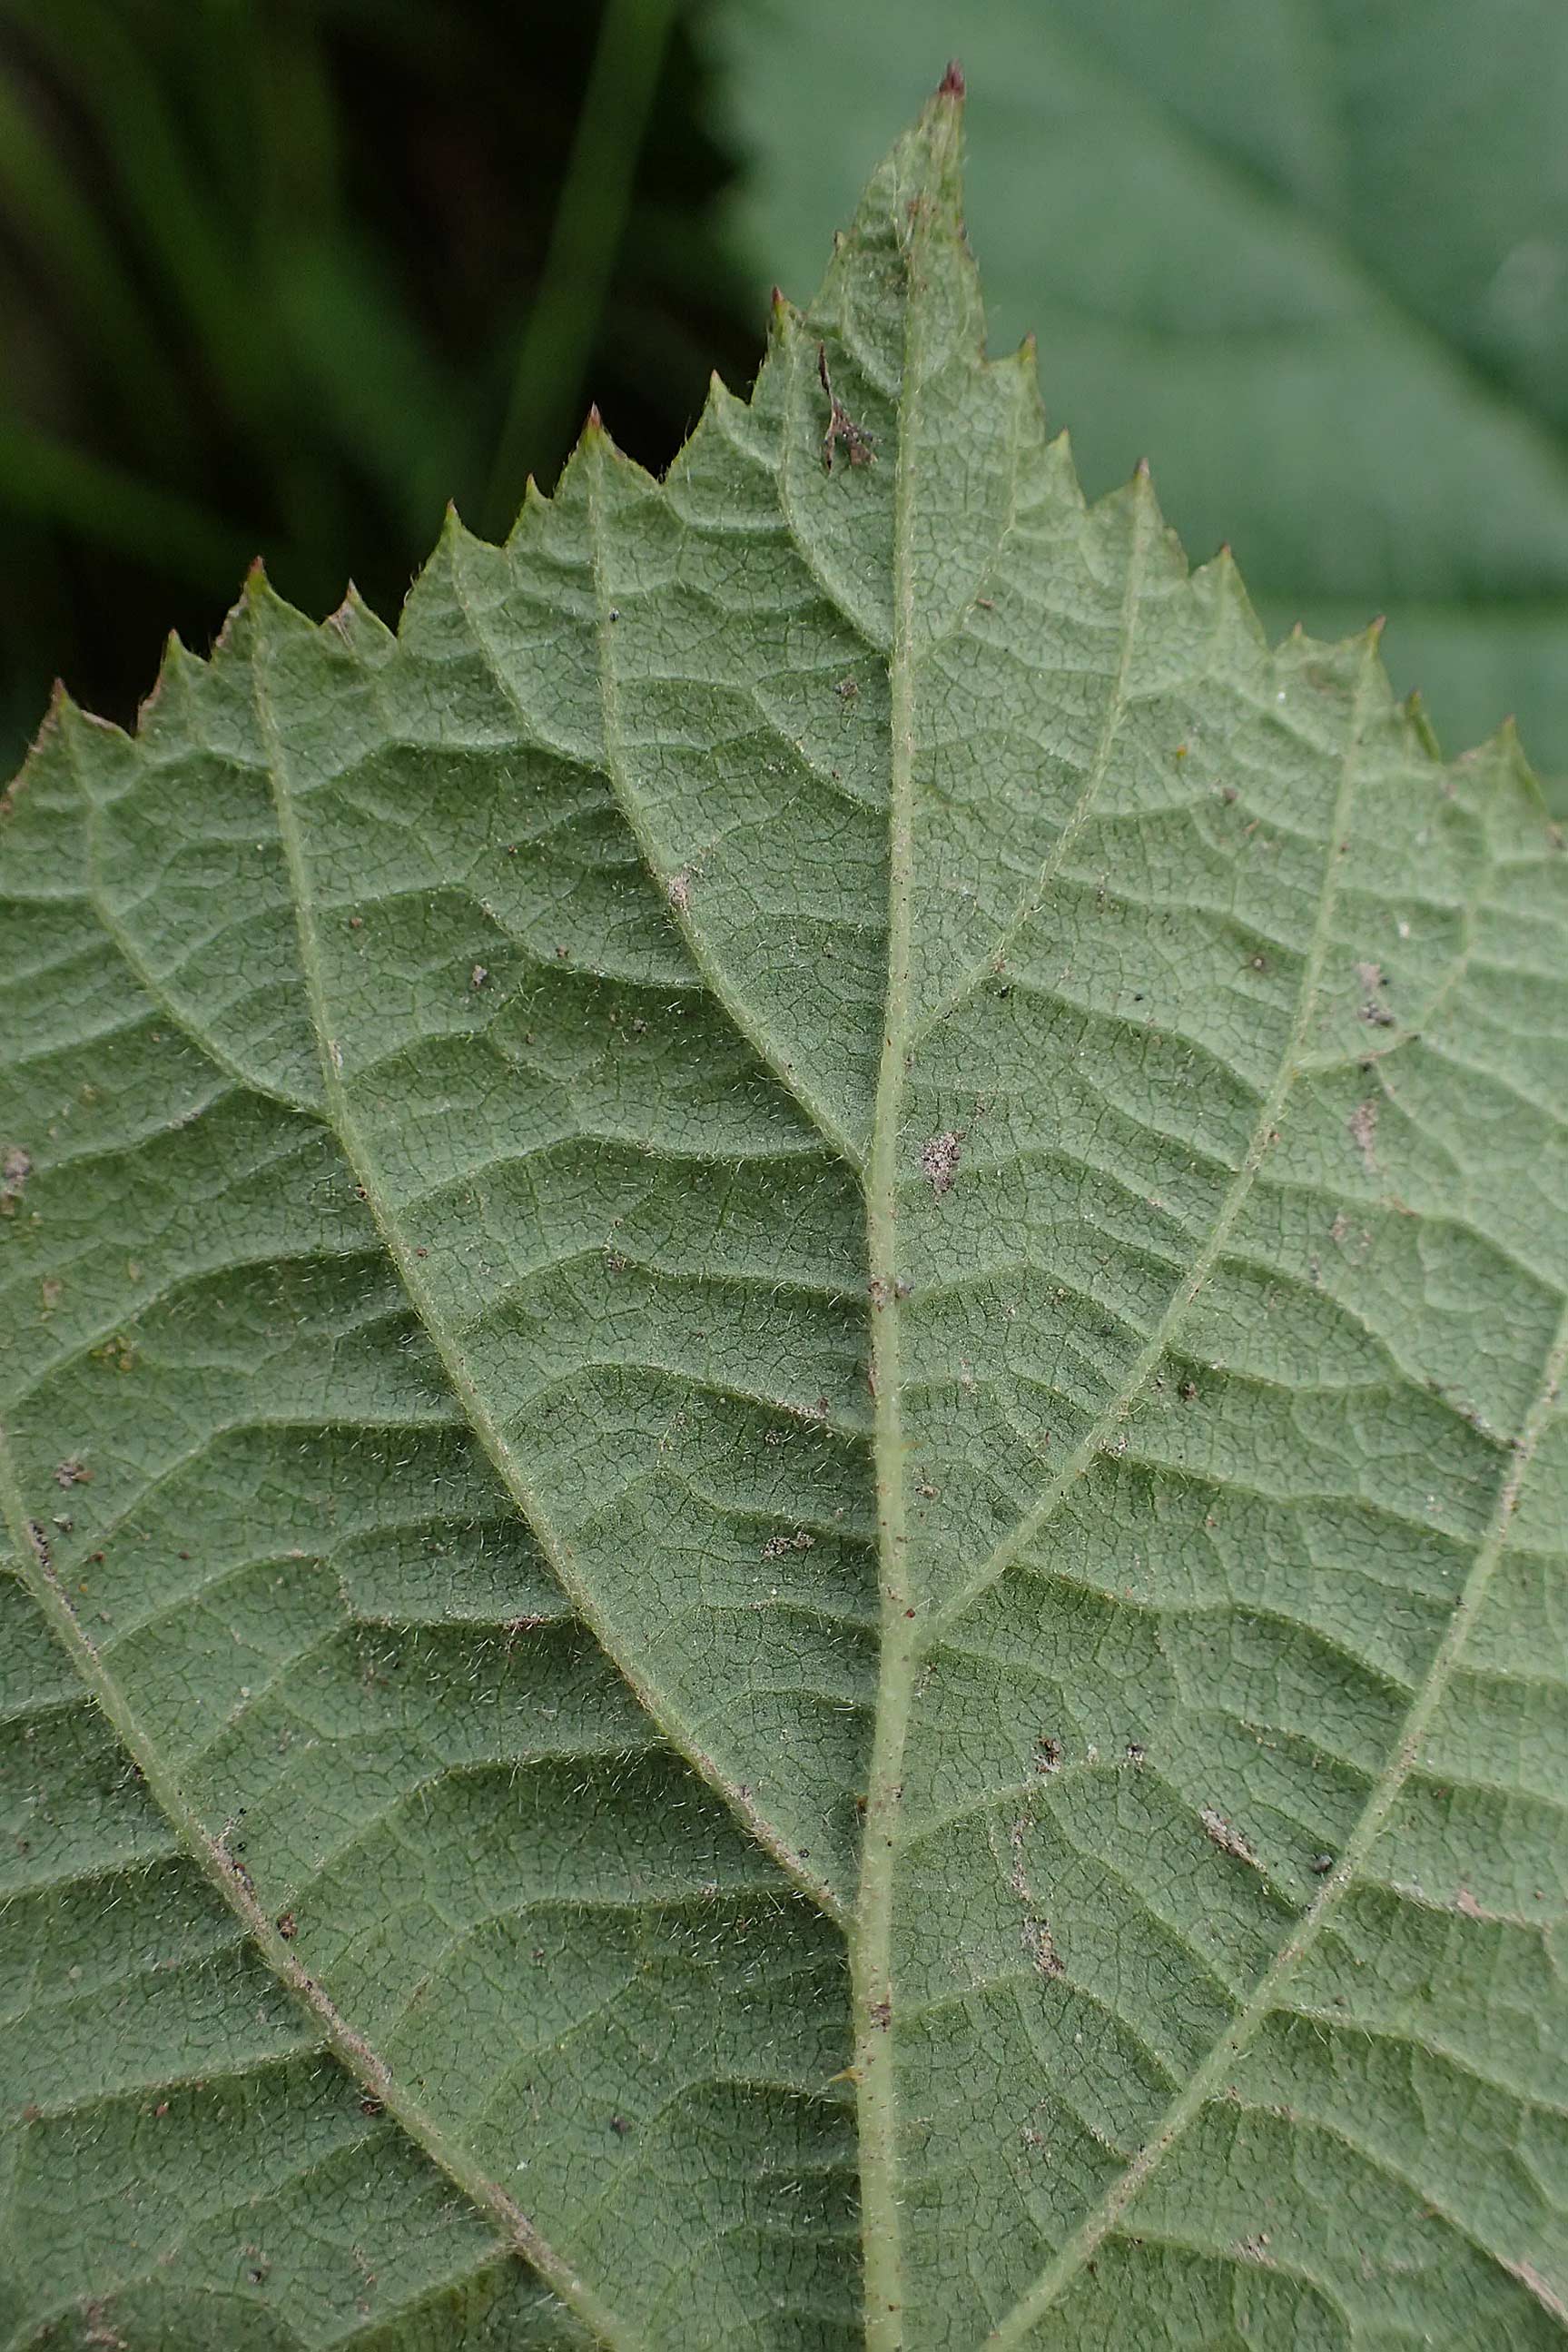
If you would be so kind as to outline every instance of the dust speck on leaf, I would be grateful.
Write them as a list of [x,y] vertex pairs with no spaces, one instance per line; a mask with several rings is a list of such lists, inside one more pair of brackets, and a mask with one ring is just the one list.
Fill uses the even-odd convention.
[[676,911],[684,913],[689,909],[691,899],[691,877],[689,870],[684,868],[672,876],[667,885],[667,897],[670,904]]
[[1375,1098],[1369,1098],[1357,1105],[1347,1123],[1352,1139],[1362,1157],[1368,1173],[1375,1176],[1378,1173],[1375,1148],[1379,1107]]
[[940,1198],[952,1188],[960,1163],[964,1130],[949,1129],[930,1138],[921,1149],[921,1169],[936,1197]]
[[57,1465],[53,1473],[55,1483],[63,1489],[90,1483],[92,1473],[77,1458],[67,1458]]

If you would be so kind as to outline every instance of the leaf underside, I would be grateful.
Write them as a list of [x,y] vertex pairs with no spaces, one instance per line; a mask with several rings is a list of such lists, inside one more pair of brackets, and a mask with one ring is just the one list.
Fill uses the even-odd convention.
[[989,362],[958,208],[958,92],[947,86],[875,177],[809,312],[781,303],[750,404],[720,388],[662,485],[591,426],[552,499],[532,497],[504,550],[450,527],[392,636],[354,601],[317,628],[254,582],[208,664],[173,649],[133,741],[58,703],[6,819],[3,1481],[14,1559],[0,1592],[5,1824],[0,2344],[395,2347],[1547,2345],[1565,2327],[1564,1869],[1568,896],[1559,848],[1511,738],[1446,768],[1362,641],[1268,649],[1227,561],[1189,574],[1144,478],[1092,509],[1041,419],[1031,352]]

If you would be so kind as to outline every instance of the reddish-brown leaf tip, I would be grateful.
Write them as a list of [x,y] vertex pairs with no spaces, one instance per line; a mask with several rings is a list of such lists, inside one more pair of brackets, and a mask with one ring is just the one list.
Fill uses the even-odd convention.
[[962,67],[956,59],[949,60],[937,91],[938,96],[962,101],[966,94],[966,83]]

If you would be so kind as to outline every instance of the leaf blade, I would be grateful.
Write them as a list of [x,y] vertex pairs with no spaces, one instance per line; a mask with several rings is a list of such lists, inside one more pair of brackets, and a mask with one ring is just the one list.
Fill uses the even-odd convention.
[[[503,551],[449,530],[394,639],[352,604],[317,631],[255,586],[211,667],[175,677],[136,749],[64,713],[9,824],[20,980],[33,992],[5,1232],[26,1307],[5,1352],[21,1520],[38,1513],[204,1843],[255,1885],[259,1937],[376,2054],[396,2095],[493,2187],[521,2167],[528,2217],[598,2330],[651,2343],[826,2342],[1143,2341],[1172,2326],[1373,2342],[1393,2323],[1456,2345],[1551,2339],[1561,2232],[1547,2171],[1562,2121],[1548,1880],[1561,1874],[1560,1577],[1567,887],[1534,786],[1508,737],[1447,771],[1362,642],[1267,650],[1228,562],[1189,574],[1143,479],[1092,509],[1040,431],[1027,364],[987,362],[960,218],[953,85],[879,173],[813,312],[785,310],[754,408],[718,393],[665,487],[625,467],[598,432]],[[278,1083],[277,856],[246,897],[253,770],[273,781],[329,1119]],[[224,798],[240,742],[240,818],[198,889],[166,893],[169,772]],[[199,956],[237,888],[267,982],[206,1003]],[[495,2282],[494,2235],[440,2258],[482,2305]],[[35,1647],[12,1669],[28,1722],[60,1684]],[[140,2314],[124,2254],[105,2292]],[[127,924],[155,986],[129,985]],[[1468,2117],[1500,2161],[1466,2164]]]

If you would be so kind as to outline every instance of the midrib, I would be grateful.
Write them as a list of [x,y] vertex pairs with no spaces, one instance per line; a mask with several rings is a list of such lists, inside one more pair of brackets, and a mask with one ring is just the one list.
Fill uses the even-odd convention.
[[852,1941],[867,2352],[900,2352],[904,2341],[897,2083],[894,2057],[894,1987],[892,1960],[892,1913],[899,1835],[904,1762],[915,1669],[916,1612],[908,1580],[897,1196],[900,1143],[910,1027],[915,706],[914,467],[910,456],[918,410],[916,363],[922,313],[919,268],[925,208],[913,213],[904,320],[904,360],[894,500],[894,636],[890,660],[888,977],[871,1152],[865,1184],[881,1617],[877,1699],[863,1827],[859,1901]]

